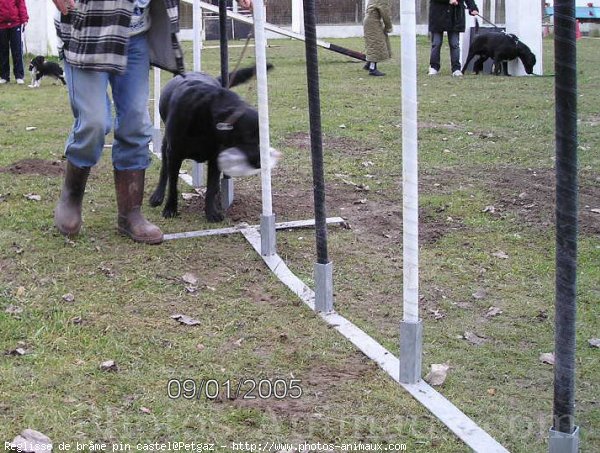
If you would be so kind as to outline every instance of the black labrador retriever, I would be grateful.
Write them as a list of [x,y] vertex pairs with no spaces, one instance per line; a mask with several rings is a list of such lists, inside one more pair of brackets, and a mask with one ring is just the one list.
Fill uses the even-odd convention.
[[[205,200],[205,212],[208,222],[218,222],[223,220],[224,216],[219,196],[221,172],[231,177],[244,176],[258,173],[260,168],[259,122],[257,110],[250,106],[238,95],[227,88],[222,87],[220,80],[199,72],[190,72],[175,77],[166,84],[161,93],[159,108],[161,118],[165,124],[165,132],[161,148],[162,160],[159,182],[149,201],[151,206],[158,206],[162,204],[168,183],[168,195],[162,214],[165,218],[177,216],[177,186],[179,173],[183,160],[188,159],[208,163],[207,188]],[[230,76],[230,86],[240,85],[254,76],[256,68],[242,68]],[[276,150],[271,149],[271,164],[274,165],[280,155]],[[268,70],[273,67],[269,63]]]
[[469,48],[468,56],[462,70],[463,74],[468,65],[473,58],[478,55],[479,59],[474,63],[473,70],[478,75],[483,69],[483,64],[489,57],[494,60],[493,74],[500,75],[501,71],[508,77],[507,61],[517,58],[521,60],[527,74],[532,74],[537,59],[528,46],[521,41],[516,35],[502,32],[490,32],[476,36]]

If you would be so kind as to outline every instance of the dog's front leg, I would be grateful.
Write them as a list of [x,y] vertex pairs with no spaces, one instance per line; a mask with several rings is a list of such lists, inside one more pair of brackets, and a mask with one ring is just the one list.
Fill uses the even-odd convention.
[[168,163],[167,165],[168,156],[170,153],[170,148],[167,142],[166,136],[162,139],[161,152],[161,165],[159,181],[155,190],[149,200],[150,206],[156,207],[162,204],[164,200],[165,191],[169,180],[168,173]]
[[161,165],[167,165],[168,177],[168,190],[167,199],[162,214],[166,218],[177,216],[177,210],[178,202],[177,198],[178,194],[177,187],[179,177],[179,173],[183,160],[178,157],[174,157],[180,155],[177,150],[171,149],[171,153],[166,154],[167,160]]
[[483,71],[484,66],[484,62],[489,58],[485,55],[481,55],[475,62],[473,66],[473,71],[476,75]]
[[461,72],[464,74],[470,61],[475,57],[475,54],[471,52],[469,52],[468,56],[462,68]]
[[220,200],[220,178],[221,174],[217,164],[216,158],[208,160],[207,189],[205,203],[205,211],[206,217],[209,222],[219,222],[223,220],[224,216]]
[[495,57],[493,67],[493,71],[494,75],[498,76],[501,74],[502,68],[502,60],[496,59]]

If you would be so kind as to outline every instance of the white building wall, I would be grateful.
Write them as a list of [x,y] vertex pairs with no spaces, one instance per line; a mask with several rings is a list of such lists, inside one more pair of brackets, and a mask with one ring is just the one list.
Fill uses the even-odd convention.
[[55,30],[53,21],[56,12],[56,8],[51,0],[26,0],[26,4],[29,16],[29,22],[25,30],[25,35],[24,40],[26,52],[36,55],[42,55],[46,56],[51,55],[55,56],[58,55],[58,40]]
[[[506,29],[507,33],[512,33],[519,37],[520,40],[527,45],[536,56],[536,65],[534,68],[534,74],[542,75],[543,71],[542,58],[543,54],[542,35],[542,21],[540,3],[538,0],[506,0]],[[509,73],[515,75],[527,75],[520,60],[516,59],[509,63]]]

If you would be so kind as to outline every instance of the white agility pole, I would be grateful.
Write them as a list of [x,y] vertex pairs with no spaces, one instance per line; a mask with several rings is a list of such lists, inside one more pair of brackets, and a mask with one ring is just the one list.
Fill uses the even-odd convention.
[[203,45],[203,41],[202,37],[203,31],[203,12],[200,4],[200,0],[193,0],[192,7],[193,41],[193,70],[197,72],[201,71],[201,60]]
[[159,110],[159,105],[161,86],[161,70],[158,68],[154,68],[153,72],[154,76],[153,93],[154,97],[153,102],[153,129],[152,150],[154,154],[161,157],[161,144],[162,140],[161,129],[161,122]]
[[405,383],[417,383],[421,378],[422,330],[422,323],[419,317],[419,259],[418,240],[418,165],[417,112],[417,65],[416,42],[416,12],[414,0],[400,0],[401,24],[401,77],[402,99],[402,159],[403,165],[402,176],[403,198],[403,319],[400,325],[400,380]]
[[261,255],[266,256],[276,254],[275,219],[272,207],[271,172],[268,100],[267,67],[266,50],[267,44],[265,31],[266,17],[266,12],[263,0],[255,0],[253,8],[254,24],[255,50],[259,121],[260,150],[262,199],[261,232]]
[[[192,8],[193,38],[193,70],[197,72],[201,72],[201,59],[203,42],[202,37],[203,30],[202,19],[202,9],[199,0],[193,0]],[[192,181],[193,187],[197,188],[201,186],[203,182],[203,164],[194,161],[192,164]]]

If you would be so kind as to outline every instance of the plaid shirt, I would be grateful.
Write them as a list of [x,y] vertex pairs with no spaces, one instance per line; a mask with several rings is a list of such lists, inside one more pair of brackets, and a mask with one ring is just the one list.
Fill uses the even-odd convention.
[[[58,37],[62,42],[61,56],[70,64],[78,68],[119,73],[125,72],[127,61],[127,45],[129,37],[129,27],[134,6],[134,0],[76,0],[75,9],[66,15],[62,15],[55,22]],[[183,55],[176,34],[179,30],[178,10],[179,0],[154,0],[150,3],[151,27],[147,35],[150,48],[151,64],[174,73],[183,73]]]

